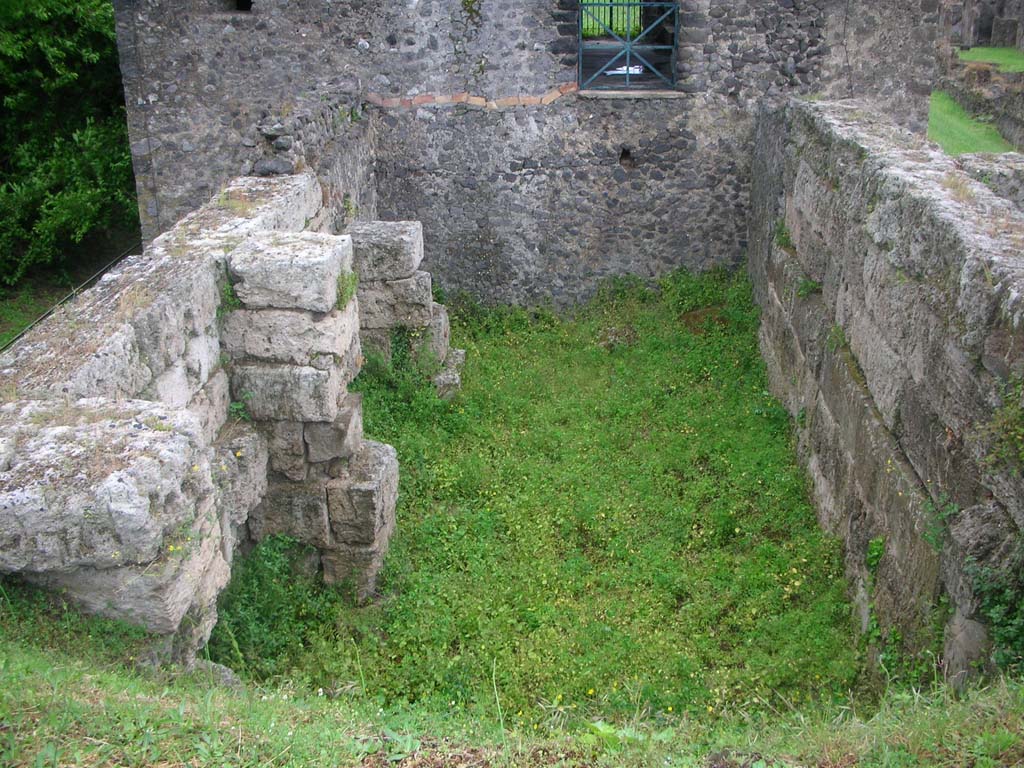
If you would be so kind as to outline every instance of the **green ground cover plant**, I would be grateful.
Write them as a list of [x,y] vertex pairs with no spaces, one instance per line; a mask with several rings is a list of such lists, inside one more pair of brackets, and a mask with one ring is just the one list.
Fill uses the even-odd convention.
[[948,93],[937,91],[931,97],[929,117],[928,138],[939,144],[946,153],[953,156],[968,153],[984,152],[1001,153],[1013,151],[1013,147],[1001,136],[995,127],[968,114]]
[[[793,454],[788,417],[765,392],[764,370],[756,351],[756,315],[743,277],[677,275],[663,282],[659,294],[623,280],[570,320],[542,312],[455,307],[457,341],[471,349],[464,393],[451,404],[439,401],[413,366],[370,363],[361,382],[370,431],[397,444],[403,461],[401,520],[379,602],[359,609],[310,574],[306,550],[287,539],[270,539],[237,565],[209,653],[234,666],[247,682],[241,690],[220,686],[206,668],[189,674],[153,665],[146,636],[127,625],[78,615],[52,595],[0,577],[0,764],[14,766],[443,766],[667,766],[735,768],[946,766],[992,768],[1024,762],[1024,687],[1010,676],[964,692],[890,684],[879,699],[846,695],[857,669],[836,548],[819,534]],[[869,548],[869,566],[877,567],[885,547],[880,539]]]
[[654,291],[628,282],[610,288],[572,319],[508,309],[455,308],[455,335],[470,352],[463,393],[452,404],[441,402],[413,367],[369,365],[359,380],[368,434],[397,446],[402,468],[398,527],[386,565],[380,600],[359,609],[294,581],[283,595],[266,585],[287,581],[279,541],[258,548],[224,599],[211,647],[215,658],[261,680],[290,679],[311,690],[353,691],[386,707],[405,701],[436,712],[469,711],[494,720],[497,698],[512,726],[540,730],[597,717],[621,717],[638,710],[712,716],[738,707],[762,710],[845,695],[856,678],[858,662],[837,544],[820,533],[794,453],[788,416],[769,393],[757,345],[757,317],[746,278],[715,274],[698,277],[679,272]]
[[991,63],[997,66],[1000,71],[1007,72],[1024,72],[1024,53],[1016,48],[1004,47],[975,47],[959,51],[959,56],[962,61]]

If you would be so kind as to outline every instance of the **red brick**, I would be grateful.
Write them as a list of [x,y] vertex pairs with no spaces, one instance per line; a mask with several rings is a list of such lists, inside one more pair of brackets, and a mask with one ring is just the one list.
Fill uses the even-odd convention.
[[476,106],[486,107],[487,101],[484,97],[476,96],[467,96],[466,103]]
[[520,104],[524,106],[535,106],[541,104],[541,97],[535,96],[521,96],[519,99]]
[[469,92],[460,92],[452,96],[452,103],[467,103],[470,97]]
[[397,98],[384,98],[382,102],[381,106],[387,108],[398,108],[401,104],[401,99]]
[[413,106],[413,100],[410,98],[401,98],[400,103],[401,107],[406,108]]
[[[506,97],[494,101],[495,108],[505,108],[519,105],[519,97]],[[489,102],[488,107],[491,106]]]
[[374,105],[378,106],[382,106],[384,99],[378,94],[372,92],[368,92],[366,96],[368,102]]
[[574,92],[579,89],[577,83],[574,82],[570,83],[565,83],[559,86],[558,89],[561,94],[565,94],[569,93]]
[[435,97],[431,94],[422,94],[417,96],[413,98],[413,105],[431,104],[435,102]]
[[540,102],[541,104],[546,105],[550,104],[561,97],[562,93],[557,87],[549,91],[541,97]]

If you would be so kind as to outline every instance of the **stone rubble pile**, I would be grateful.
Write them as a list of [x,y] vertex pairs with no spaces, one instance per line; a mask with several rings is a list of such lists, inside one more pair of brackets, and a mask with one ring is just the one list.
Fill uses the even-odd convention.
[[359,277],[360,333],[366,347],[390,359],[395,331],[403,329],[409,332],[414,359],[427,370],[434,369],[433,381],[440,397],[452,398],[461,386],[460,370],[465,360],[465,350],[449,348],[450,328],[447,308],[433,300],[431,274],[418,269],[424,256],[422,225],[417,221],[381,222],[353,222],[348,228],[354,250],[354,268]]

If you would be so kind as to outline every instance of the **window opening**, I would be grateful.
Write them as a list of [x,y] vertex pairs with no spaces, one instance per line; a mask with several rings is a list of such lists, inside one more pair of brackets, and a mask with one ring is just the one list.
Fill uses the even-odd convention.
[[623,0],[581,0],[579,31],[579,85],[581,89],[650,89],[674,85],[678,14],[678,4],[674,2],[651,2]]
[[245,12],[252,12],[253,1],[251,0],[235,0],[235,10]]

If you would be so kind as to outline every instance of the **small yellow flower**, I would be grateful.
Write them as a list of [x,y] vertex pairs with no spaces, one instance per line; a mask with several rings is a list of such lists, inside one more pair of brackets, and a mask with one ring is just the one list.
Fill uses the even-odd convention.
[[192,466],[192,471],[197,472],[201,468],[197,464]]
[[595,689],[591,688],[589,690],[588,688],[587,695],[589,696],[593,696],[595,693]]
[[235,452],[235,456],[238,457],[242,457],[243,455],[243,451],[241,450],[239,450]]
[[673,712],[673,708],[672,706],[668,706],[667,709],[668,712]]

